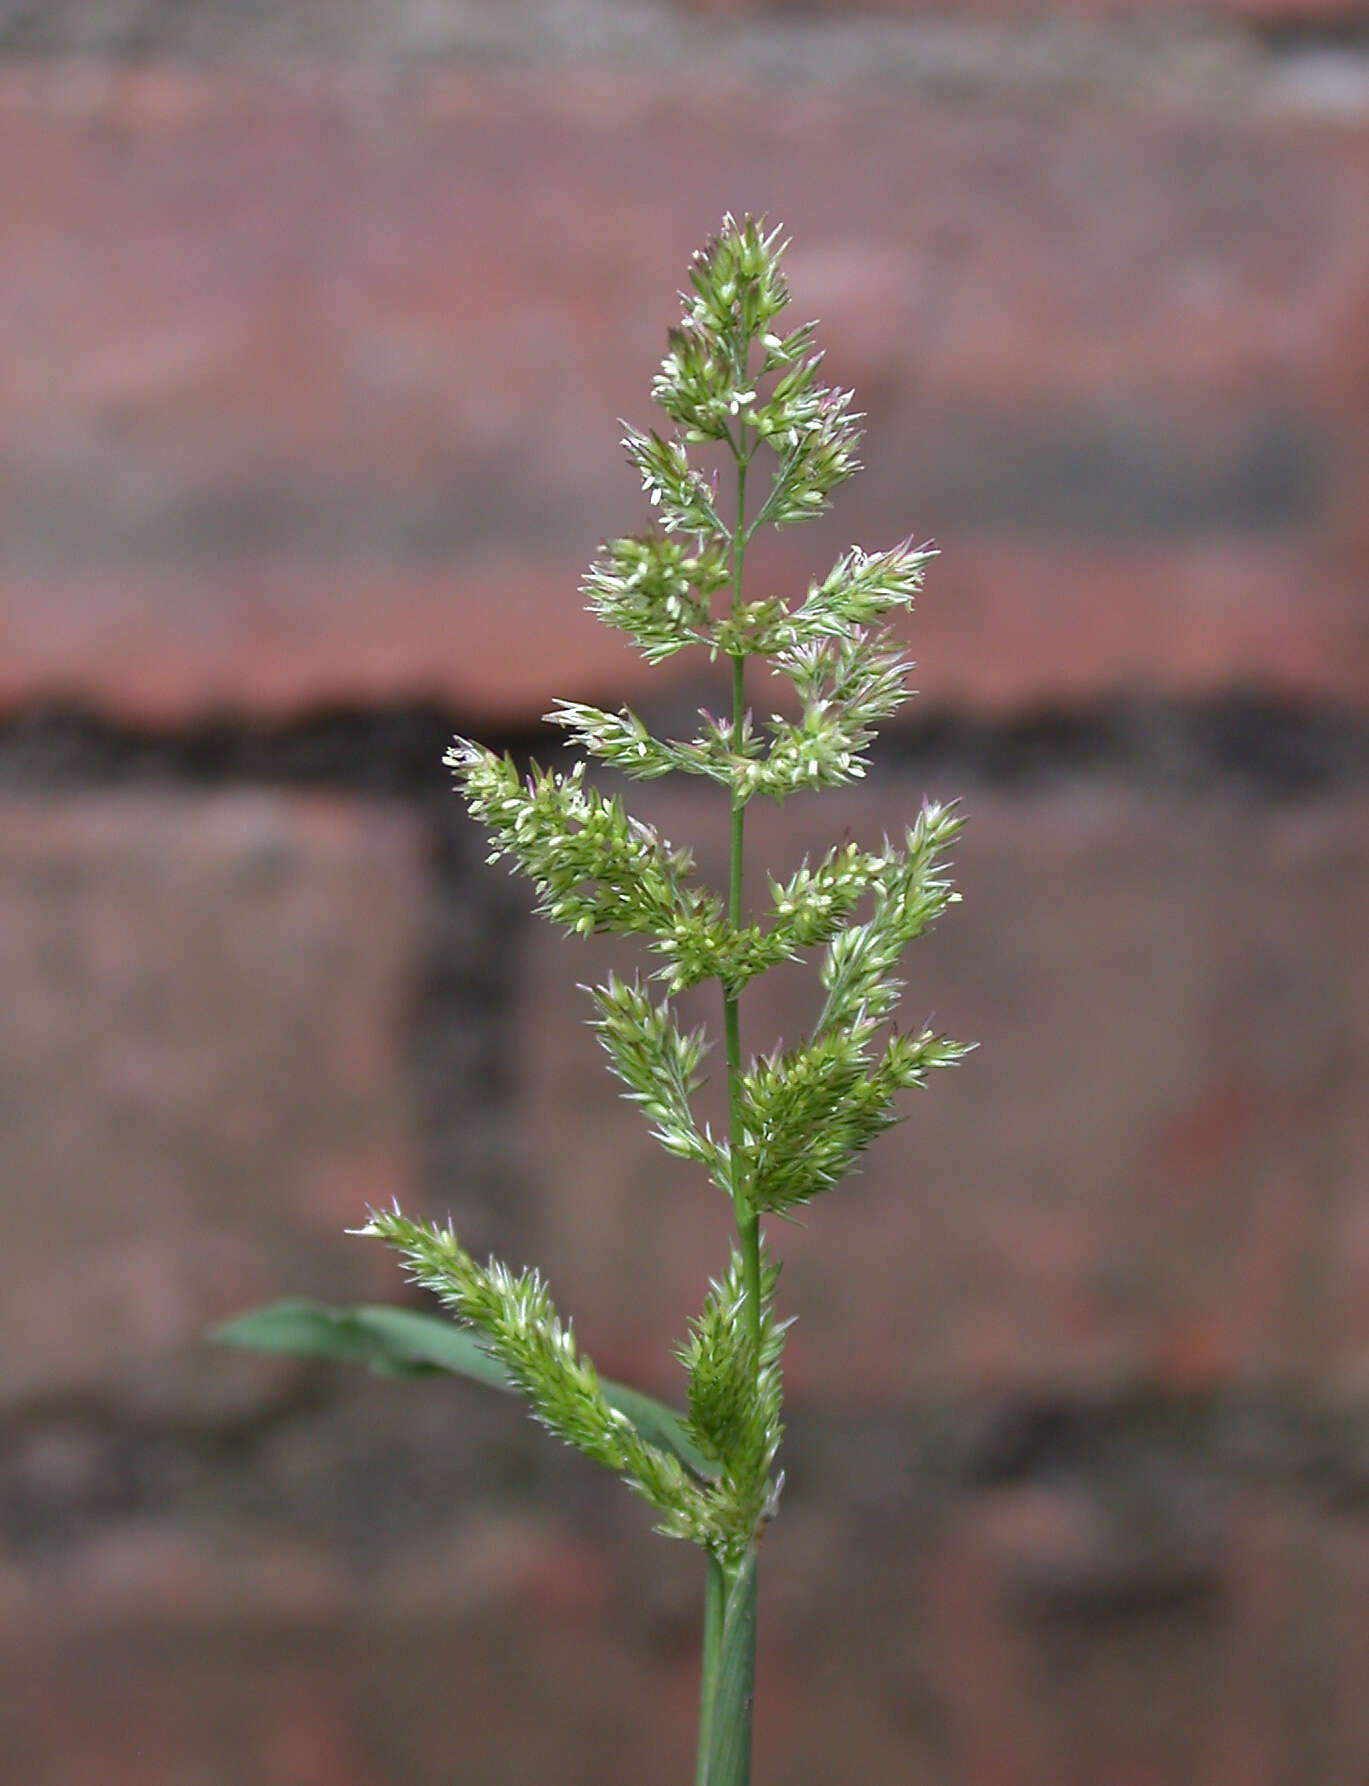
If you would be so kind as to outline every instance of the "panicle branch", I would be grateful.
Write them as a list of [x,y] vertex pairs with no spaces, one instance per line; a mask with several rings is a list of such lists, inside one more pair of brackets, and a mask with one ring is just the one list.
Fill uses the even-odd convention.
[[[717,1478],[698,1478],[673,1454],[643,1437],[632,1420],[605,1400],[593,1362],[580,1349],[570,1324],[562,1321],[538,1272],[515,1272],[497,1259],[480,1266],[461,1246],[452,1228],[410,1220],[396,1208],[372,1212],[360,1235],[380,1239],[400,1254],[409,1278],[436,1296],[460,1323],[474,1331],[524,1395],[535,1418],[553,1434],[616,1473],[657,1511],[659,1532],[699,1543],[732,1567],[745,1552],[767,1496],[766,1474],[779,1442],[779,1357],[783,1330],[769,1316],[763,1331],[761,1380],[741,1397],[716,1432],[707,1424],[691,1434],[719,1465]],[[699,1367],[701,1384],[708,1384],[710,1364]]]
[[778,1268],[762,1255],[760,1345],[758,1358],[742,1315],[745,1292],[742,1258],[734,1246],[724,1279],[712,1282],[701,1313],[691,1322],[689,1340],[676,1352],[688,1378],[688,1430],[703,1452],[719,1464],[721,1494],[729,1497],[737,1520],[737,1535],[744,1543],[751,1537],[774,1491],[768,1479],[782,1439],[780,1359],[788,1324],[776,1321],[773,1304]]
[[472,815],[486,825],[493,843],[490,862],[508,854],[537,887],[542,912],[552,921],[584,934],[601,931],[627,934],[666,931],[693,909],[693,897],[682,885],[692,868],[690,852],[673,848],[648,825],[626,814],[621,802],[585,785],[583,762],[564,774],[535,767],[524,782],[513,762],[467,740],[456,739],[444,759],[456,773]]
[[590,611],[605,623],[631,635],[648,662],[656,664],[691,644],[709,642],[710,596],[727,585],[731,572],[726,552],[716,542],[704,542],[692,553],[681,539],[661,535],[623,537],[607,543],[591,565],[581,586]]
[[891,1015],[903,986],[895,974],[904,948],[960,897],[941,872],[947,850],[964,823],[955,808],[927,802],[907,834],[902,851],[886,849],[887,873],[880,879],[871,919],[838,930],[828,943],[819,975],[827,995],[814,1032],[818,1040],[835,1031],[853,1032],[878,1025]]
[[674,1535],[698,1537],[709,1531],[705,1489],[692,1481],[678,1459],[644,1440],[628,1418],[605,1401],[593,1363],[581,1353],[569,1324],[563,1324],[537,1271],[515,1273],[497,1259],[482,1267],[461,1247],[452,1228],[413,1222],[397,1209],[374,1212],[360,1235],[381,1239],[401,1254],[408,1277],[437,1296],[457,1319],[475,1331],[528,1400],[534,1416],[556,1436],[617,1473],[662,1515],[662,1528]]
[[655,1004],[637,980],[626,982],[611,974],[605,983],[591,989],[598,1013],[592,1024],[609,1059],[612,1072],[629,1088],[624,1095],[637,1104],[656,1126],[652,1133],[669,1154],[701,1164],[720,1185],[729,1183],[727,1143],[715,1141],[708,1126],[697,1127],[690,1102],[701,1081],[700,1066],[708,1044],[701,1029],[687,1034],[678,1029],[668,999]]

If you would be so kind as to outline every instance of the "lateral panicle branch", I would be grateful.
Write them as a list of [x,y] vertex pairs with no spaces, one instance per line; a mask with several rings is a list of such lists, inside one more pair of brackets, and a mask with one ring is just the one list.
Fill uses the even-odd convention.
[[380,1239],[400,1254],[409,1278],[434,1294],[459,1321],[475,1331],[527,1399],[535,1418],[557,1437],[616,1473],[657,1511],[661,1532],[706,1543],[714,1536],[707,1490],[692,1480],[678,1459],[643,1438],[628,1417],[605,1401],[593,1363],[581,1352],[569,1323],[563,1323],[538,1271],[515,1272],[495,1258],[482,1267],[460,1245],[452,1228],[410,1220],[397,1209],[374,1211],[359,1234]]

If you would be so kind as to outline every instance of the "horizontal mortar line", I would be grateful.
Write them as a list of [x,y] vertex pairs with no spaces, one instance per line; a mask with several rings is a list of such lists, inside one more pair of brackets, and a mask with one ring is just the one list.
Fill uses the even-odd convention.
[[[1176,792],[1242,790],[1275,797],[1298,797],[1369,785],[1369,714],[1324,702],[1299,703],[1250,691],[1186,699],[1101,694],[1096,700],[1037,705],[1000,717],[949,707],[926,710],[886,730],[872,753],[876,769],[887,773],[948,772],[979,786],[1026,789],[1061,780],[1096,778]],[[166,729],[121,722],[86,704],[50,702],[24,707],[0,719],[0,792],[41,795],[118,787],[198,790],[242,787],[299,788],[419,800],[451,787],[442,757],[453,735],[470,735],[518,760],[561,761],[566,747],[560,731],[530,723],[492,727],[439,704],[331,705],[272,722],[230,711]],[[692,720],[672,700],[669,732],[687,730]]]
[[[406,71],[467,66],[511,75],[551,68],[678,68],[682,59],[699,71],[722,65],[745,72],[753,56],[766,68],[774,59],[829,39],[868,43],[870,56],[888,61],[891,51],[965,42],[981,47],[973,69],[985,89],[1012,84],[1012,52],[1046,39],[1095,57],[1100,50],[1126,60],[1140,76],[1162,77],[1169,66],[1165,52],[1198,42],[1220,51],[1255,51],[1271,63],[1305,50],[1353,51],[1369,45],[1369,19],[1347,4],[1268,4],[1243,10],[1216,2],[1175,13],[1169,29],[1156,33],[1140,0],[1083,16],[1076,5],[1047,3],[1022,21],[987,6],[967,6],[958,17],[932,5],[834,4],[803,11],[755,3],[727,17],[702,9],[661,6],[615,29],[610,17],[594,42],[587,45],[581,19],[511,17],[504,29],[455,24],[445,37],[392,37],[301,29],[297,42],[281,45],[278,17],[262,27],[249,16],[229,30],[213,30],[211,6],[185,7],[184,18],[157,26],[146,10],[111,28],[97,46],[81,33],[81,6],[23,5],[0,24],[0,68],[22,71],[70,62],[86,69],[101,65],[113,72],[183,67],[192,72],[227,68],[240,80],[260,73],[356,76],[360,71],[402,87]],[[1247,71],[1239,66],[1226,70],[1228,81]],[[915,61],[906,72],[926,77]]]
[[[1361,1400],[1330,1401],[1316,1386],[1195,1391],[1132,1383],[1109,1390],[1023,1390],[1012,1386],[960,1395],[897,1395],[880,1405],[854,1410],[826,1400],[796,1399],[786,1407],[792,1450],[826,1449],[837,1434],[848,1447],[868,1433],[881,1448],[893,1432],[908,1442],[907,1456],[920,1474],[985,1488],[1032,1478],[1066,1463],[1088,1474],[1104,1471],[1119,1452],[1140,1445],[1149,1454],[1218,1469],[1238,1479],[1296,1479],[1316,1488],[1315,1463],[1327,1494],[1337,1498],[1351,1479],[1369,1489],[1361,1442],[1366,1408]],[[261,1406],[229,1419],[150,1414],[121,1406],[115,1393],[36,1393],[0,1412],[0,1486],[25,1445],[55,1428],[107,1447],[171,1447],[230,1469],[251,1467],[253,1450],[302,1421],[316,1423],[347,1402],[347,1376],[327,1361],[302,1361],[293,1382]],[[518,1420],[519,1404],[497,1397],[487,1404]]]

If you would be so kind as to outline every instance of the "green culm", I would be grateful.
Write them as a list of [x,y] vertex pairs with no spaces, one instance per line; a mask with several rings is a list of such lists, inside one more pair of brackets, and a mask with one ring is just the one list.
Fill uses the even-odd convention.
[[[896,1121],[899,1094],[967,1052],[941,1035],[896,1029],[900,954],[957,897],[945,875],[946,853],[961,824],[955,810],[926,803],[900,841],[867,850],[845,841],[744,905],[743,840],[748,802],[841,785],[863,774],[876,726],[905,701],[907,664],[890,633],[889,616],[912,605],[932,551],[907,541],[881,552],[848,551],[800,600],[747,599],[746,548],[760,527],[793,525],[826,510],[833,490],[859,470],[851,394],[823,385],[812,324],[781,330],[788,299],[778,233],[732,217],[690,264],[690,289],[652,392],[669,425],[623,439],[653,509],[655,530],[605,545],[583,584],[593,614],[628,635],[651,664],[695,648],[730,666],[730,712],[685,741],[655,738],[635,714],[563,701],[549,717],[590,757],[635,780],[680,773],[717,782],[730,807],[729,884],[716,890],[700,882],[691,857],[587,781],[585,764],[521,775],[512,761],[458,738],[446,757],[471,813],[490,834],[491,862],[505,856],[535,884],[540,912],[569,931],[641,937],[655,960],[648,982],[611,976],[593,990],[593,1025],[610,1065],[668,1153],[695,1165],[730,1204],[735,1231],[730,1257],[677,1353],[687,1381],[684,1412],[599,1377],[536,1271],[474,1261],[452,1230],[379,1209],[358,1232],[393,1247],[411,1278],[438,1299],[453,1320],[406,1311],[278,1304],[235,1320],[217,1336],[231,1345],[365,1361],[390,1372],[448,1370],[518,1392],[547,1429],[615,1473],[654,1510],[660,1532],[699,1544],[707,1560],[696,1786],[745,1786],[750,1774],[758,1542],[780,1499],[783,1322],[761,1220],[835,1188],[870,1141]],[[824,997],[814,1028],[798,1047],[743,1061],[738,1006],[752,978],[814,950]],[[727,1094],[727,1134],[717,1136],[694,1112],[708,1038],[680,1027],[672,999],[704,981],[719,985]],[[791,685],[787,712],[758,725],[745,701],[749,660]],[[699,449],[723,460],[727,478],[704,475]]]

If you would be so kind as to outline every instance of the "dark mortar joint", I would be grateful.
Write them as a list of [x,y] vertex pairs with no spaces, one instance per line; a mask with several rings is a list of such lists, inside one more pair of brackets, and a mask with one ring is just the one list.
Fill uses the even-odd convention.
[[[1000,720],[914,704],[910,717],[887,731],[874,750],[875,766],[893,772],[933,769],[981,786],[1028,790],[1069,780],[1102,778],[1169,792],[1236,792],[1284,800],[1369,784],[1369,718],[1342,706],[1285,700],[1247,689],[1197,700],[1121,696],[1077,705],[1041,705]],[[29,707],[0,720],[0,792],[30,795],[136,788],[211,790],[246,786],[318,790],[428,804],[437,815],[447,812],[452,782],[441,758],[455,733],[469,733],[520,762],[555,762],[563,756],[563,734],[546,726],[494,727],[431,702],[377,708],[323,707],[286,721],[266,722],[228,713],[176,729],[122,725],[81,704],[48,703]],[[461,825],[443,828],[435,864],[444,877],[474,865]],[[674,730],[693,724],[693,705],[676,690],[660,705],[642,709],[646,722]]]

